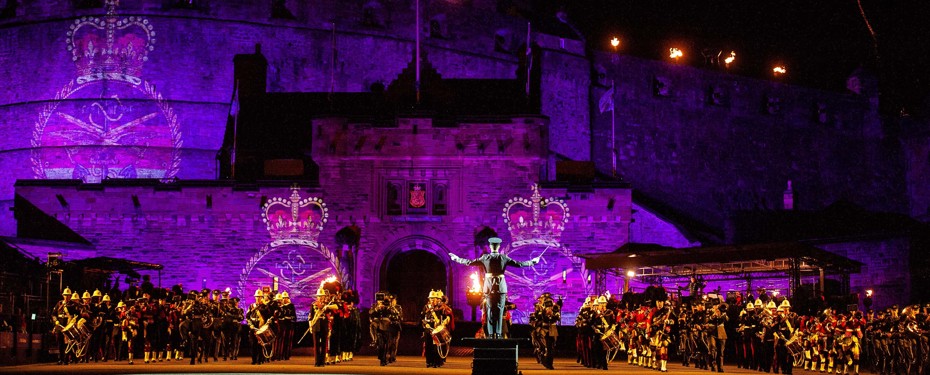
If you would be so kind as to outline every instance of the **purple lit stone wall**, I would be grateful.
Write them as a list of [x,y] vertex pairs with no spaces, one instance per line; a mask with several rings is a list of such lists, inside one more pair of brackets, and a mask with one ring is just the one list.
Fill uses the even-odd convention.
[[921,122],[901,121],[902,128],[906,129],[905,134],[902,138],[902,144],[907,156],[907,191],[910,198],[910,215],[918,218],[924,222],[930,222],[930,189],[926,188],[930,185],[930,130],[930,121],[925,120]]
[[550,134],[551,144],[550,149],[554,152],[570,159],[587,161],[591,160],[591,124],[589,111],[590,65],[581,42],[542,34],[536,34],[535,42],[542,51],[540,61],[541,78],[539,83],[541,92],[542,113],[550,117]]
[[[298,246],[282,246],[268,252],[272,240],[262,221],[261,209],[262,197],[289,197],[291,192],[289,188],[266,188],[251,190],[240,190],[229,187],[199,186],[195,184],[181,187],[172,185],[146,186],[101,186],[86,188],[79,186],[19,186],[17,193],[91,242],[97,251],[71,254],[66,246],[62,252],[66,260],[103,256],[156,263],[166,266],[160,276],[162,288],[182,283],[185,289],[200,289],[203,283],[209,288],[232,288],[233,294],[248,300],[258,286],[272,286],[272,276],[260,270],[279,276],[282,284],[293,283],[286,288],[297,300],[307,304],[322,279],[335,273],[330,263],[319,251]],[[335,246],[333,239],[336,229],[325,226],[321,237],[325,246]],[[303,197],[320,196],[320,192],[301,189]],[[296,285],[297,280],[324,271],[302,285]],[[306,274],[302,278],[292,277],[295,267]],[[60,195],[69,205],[63,208],[55,195]],[[150,271],[154,283],[158,281],[158,273]],[[139,201],[139,207],[134,206],[133,197]]]
[[[365,8],[375,2],[347,5],[344,1],[287,2],[294,19],[271,18],[271,6],[268,2],[234,1],[207,4],[199,9],[173,8],[162,0],[122,0],[117,9],[120,18],[145,16],[155,33],[154,49],[149,53],[140,77],[150,84],[177,116],[177,133],[181,139],[180,163],[176,176],[183,179],[203,179],[216,177],[215,153],[221,144],[233,86],[232,59],[235,54],[252,52],[259,43],[269,61],[269,91],[328,91],[332,82],[336,91],[365,91],[374,82],[390,83],[413,57],[413,1],[381,3],[375,11],[376,25],[363,19]],[[0,234],[14,235],[13,217],[8,209],[12,204],[13,182],[17,179],[43,178],[33,170],[33,133],[46,105],[76,108],[89,107],[93,104],[55,97],[78,76],[65,42],[70,25],[84,17],[100,17],[106,9],[76,9],[73,1],[44,1],[21,3],[14,18],[0,19],[0,79],[5,83],[0,95],[0,139],[0,161],[7,171],[0,180]],[[440,33],[425,36],[423,46],[433,66],[446,78],[514,78],[517,61],[515,53],[524,37],[525,24],[512,17],[496,13],[494,1],[472,1],[464,5],[436,1],[424,6],[423,18],[440,21]],[[495,51],[494,34],[505,35],[507,52]],[[327,20],[336,18],[336,64],[333,70],[332,26]],[[40,140],[39,150],[56,145]],[[85,147],[84,157],[101,150]]]
[[[485,250],[474,245],[475,229],[485,225],[497,231],[507,244],[506,250],[522,261],[543,253],[544,263],[534,268],[510,273],[511,295],[521,309],[513,314],[522,323],[533,299],[543,291],[565,296],[566,312],[563,322],[571,322],[585,293],[595,293],[576,254],[611,251],[628,240],[631,204],[629,188],[612,187],[576,192],[560,188],[540,188],[540,195],[562,199],[571,211],[557,247],[532,246],[510,247],[513,239],[503,221],[502,208],[513,197],[530,197],[532,182],[545,182],[545,121],[541,118],[518,118],[505,125],[512,130],[503,135],[529,142],[510,142],[500,151],[494,142],[483,152],[474,144],[459,151],[455,143],[463,137],[485,137],[502,124],[463,124],[456,128],[432,128],[429,119],[401,119],[397,128],[374,128],[364,124],[345,124],[343,119],[320,119],[315,121],[314,157],[320,165],[322,187],[315,191],[300,190],[301,197],[316,196],[326,201],[329,216],[318,241],[334,254],[338,249],[334,234],[351,223],[362,229],[357,270],[347,272],[362,295],[362,305],[370,304],[374,292],[384,288],[386,265],[395,255],[414,250],[425,250],[439,258],[446,269],[446,291],[456,308],[469,310],[464,297],[474,268],[449,263],[447,252],[474,259]],[[270,275],[254,271],[261,267],[276,274],[301,272],[322,277],[337,273],[323,252],[299,247],[283,248],[268,265],[255,265],[271,241],[260,216],[262,198],[287,197],[290,189],[265,187],[249,191],[219,186],[203,186],[183,180],[179,183],[142,186],[83,185],[63,186],[26,184],[17,188],[17,193],[94,244],[95,253],[65,254],[66,259],[91,256],[111,256],[164,264],[162,286],[183,283],[186,288],[199,288],[204,278],[208,287],[236,288],[244,277],[252,282],[241,291],[247,296],[253,286],[270,284]],[[417,181],[433,188],[435,182],[445,183],[447,214],[386,214],[387,181]],[[69,206],[63,207],[56,197],[59,193]],[[431,203],[434,190],[428,190],[427,200]],[[304,266],[289,269],[287,262]],[[133,206],[133,196],[137,196],[139,207]],[[614,202],[612,209],[606,209],[611,198]],[[375,149],[383,135],[383,146]]]
[[878,309],[888,307],[895,304],[902,305],[911,302],[912,291],[910,266],[910,244],[908,239],[901,238],[882,241],[871,241],[865,240],[852,242],[818,245],[823,249],[863,263],[861,273],[850,276],[850,292],[865,296],[865,290],[872,289],[875,293],[873,298],[874,308]]
[[634,203],[632,206],[632,216],[633,220],[630,226],[630,243],[652,243],[669,247],[682,248],[700,246],[700,242],[696,240],[687,238],[681,229],[677,228],[674,223],[662,218],[645,207]]
[[[608,55],[598,55],[599,64],[606,67],[607,78],[616,81],[616,142],[619,173],[639,191],[712,225],[722,222],[727,212],[738,209],[781,208],[782,195],[788,180],[792,180],[797,209],[819,209],[837,200],[844,199],[876,211],[906,212],[908,203],[904,182],[904,157],[897,142],[882,132],[882,125],[877,113],[877,93],[872,86],[864,84],[862,94],[827,92],[731,75],[726,73],[621,56],[613,63]],[[595,115],[593,141],[598,170],[608,174],[611,168],[610,151],[611,111]],[[596,93],[598,99],[605,90]]]
[[[478,270],[450,263],[448,251],[466,258],[477,258],[483,250],[474,246],[475,229],[486,226],[496,231],[505,241],[505,252],[512,252],[515,259],[525,260],[542,253],[547,262],[529,270],[514,270],[508,277],[512,298],[522,309],[513,315],[519,322],[537,295],[544,291],[565,295],[566,313],[562,321],[570,323],[585,294],[580,291],[594,287],[586,282],[587,274],[573,254],[611,251],[627,241],[630,213],[630,190],[621,188],[599,188],[589,192],[570,192],[563,189],[544,188],[539,190],[543,197],[561,197],[570,208],[570,216],[561,238],[560,247],[545,250],[545,246],[507,247],[514,241],[503,221],[502,210],[510,198],[530,196],[532,183],[546,180],[544,155],[548,144],[541,131],[546,125],[545,119],[517,118],[506,124],[462,124],[456,128],[433,128],[429,119],[402,119],[397,128],[373,128],[366,124],[347,123],[340,119],[322,119],[315,122],[314,159],[320,166],[320,180],[332,209],[331,221],[334,227],[343,227],[354,223],[362,227],[363,237],[358,257],[361,261],[357,277],[361,290],[373,292],[385,288],[383,272],[391,258],[404,251],[423,250],[433,253],[446,267],[449,287],[445,291],[457,308],[467,309],[464,293],[470,284],[469,275]],[[416,181],[427,186],[441,181],[446,187],[448,213],[444,215],[406,211],[399,214],[389,214],[390,184],[405,185]],[[462,149],[455,147],[463,138],[471,141]],[[611,211],[606,208],[611,198],[616,202]],[[510,130],[506,133],[494,132],[501,126]],[[562,282],[561,271],[566,271],[566,281]],[[484,150],[477,146],[482,143],[489,143]],[[508,142],[510,138],[529,141]],[[427,190],[427,201],[433,192]]]

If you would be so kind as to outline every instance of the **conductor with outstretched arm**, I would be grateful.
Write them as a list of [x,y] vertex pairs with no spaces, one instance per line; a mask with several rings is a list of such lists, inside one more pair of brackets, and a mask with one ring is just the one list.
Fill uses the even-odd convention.
[[488,338],[501,338],[502,318],[507,298],[507,287],[504,275],[507,266],[520,267],[529,267],[539,263],[539,257],[526,261],[518,262],[499,252],[502,239],[493,236],[489,241],[491,253],[485,254],[475,260],[463,259],[449,252],[451,260],[461,264],[472,266],[482,266],[485,271],[485,277],[483,289],[487,302],[485,312]]

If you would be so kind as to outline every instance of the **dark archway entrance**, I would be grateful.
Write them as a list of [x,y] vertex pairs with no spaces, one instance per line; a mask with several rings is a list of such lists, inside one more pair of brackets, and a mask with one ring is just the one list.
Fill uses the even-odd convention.
[[384,277],[385,289],[396,297],[397,303],[403,307],[404,321],[417,321],[422,307],[426,304],[429,292],[434,289],[446,290],[447,284],[447,278],[446,267],[437,256],[430,252],[422,250],[414,250],[396,254],[389,261]]

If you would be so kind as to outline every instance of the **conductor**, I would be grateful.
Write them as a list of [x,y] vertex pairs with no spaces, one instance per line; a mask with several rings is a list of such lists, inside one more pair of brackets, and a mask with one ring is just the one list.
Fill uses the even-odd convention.
[[487,318],[486,322],[488,338],[501,338],[502,319],[507,298],[507,287],[504,275],[507,266],[520,267],[529,267],[539,263],[540,257],[526,261],[518,262],[499,252],[502,239],[493,236],[489,241],[491,253],[485,254],[475,260],[463,259],[449,252],[451,260],[464,265],[475,266],[482,266],[485,271],[485,277],[483,291],[487,302],[484,313]]

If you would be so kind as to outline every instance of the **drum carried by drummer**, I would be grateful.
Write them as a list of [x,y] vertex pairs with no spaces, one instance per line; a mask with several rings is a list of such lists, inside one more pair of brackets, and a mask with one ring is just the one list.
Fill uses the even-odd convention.
[[428,297],[429,301],[423,310],[421,323],[424,330],[423,336],[424,346],[424,351],[427,367],[437,368],[443,366],[450,348],[451,338],[451,332],[454,328],[454,324],[453,313],[450,307],[444,303],[444,294],[439,290],[434,290],[430,292]]

